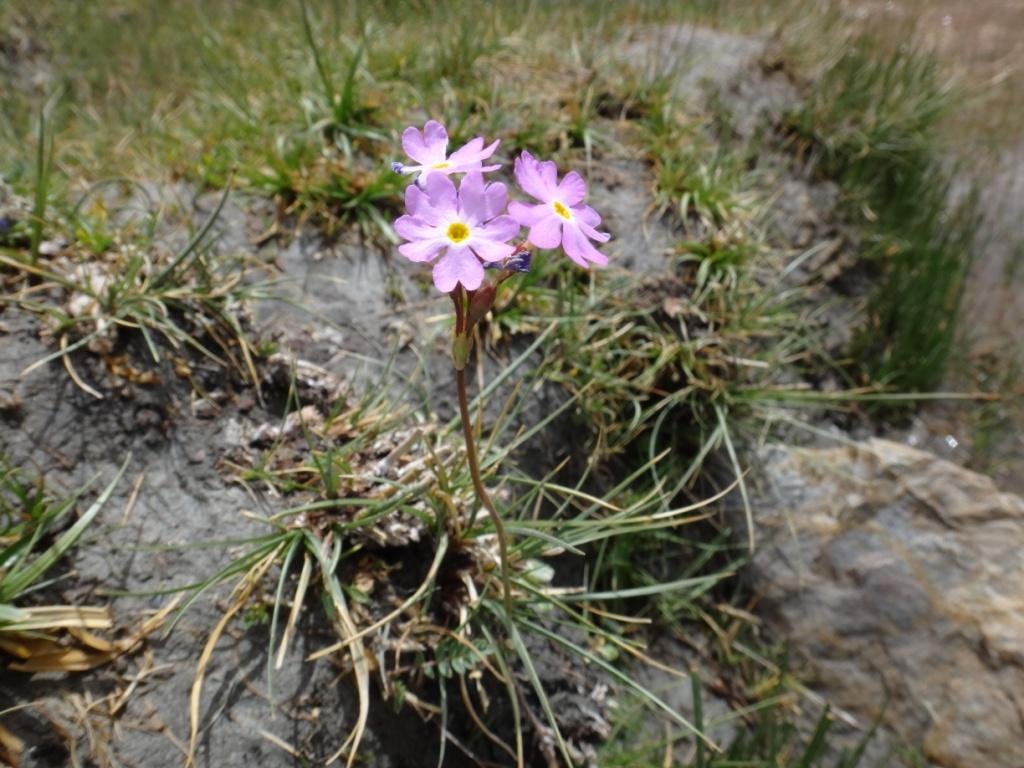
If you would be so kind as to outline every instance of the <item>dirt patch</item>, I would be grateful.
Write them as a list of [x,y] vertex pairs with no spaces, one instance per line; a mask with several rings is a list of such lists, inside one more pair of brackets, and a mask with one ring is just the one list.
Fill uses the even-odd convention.
[[[148,611],[164,604],[168,597],[108,597],[112,591],[143,592],[181,586],[213,574],[225,564],[223,548],[195,546],[200,543],[249,537],[264,532],[240,514],[255,502],[241,487],[227,484],[214,468],[226,420],[202,421],[191,415],[191,390],[166,369],[162,388],[119,391],[100,385],[107,398],[99,402],[76,387],[56,362],[24,378],[20,371],[50,351],[34,338],[34,319],[9,310],[2,314],[9,330],[0,367],[0,379],[17,391],[23,406],[5,417],[4,452],[13,463],[42,468],[51,487],[73,490],[97,475],[106,483],[126,456],[132,456],[126,477],[75,554],[75,578],[60,590],[62,599],[79,604],[113,603],[119,624],[130,628]],[[227,638],[214,658],[209,676],[201,765],[238,764],[252,757],[268,764],[292,764],[253,724],[289,743],[306,743],[314,754],[328,754],[337,739],[336,729],[313,718],[273,718],[272,712],[307,713],[317,705],[342,714],[352,712],[349,688],[332,684],[338,673],[329,662],[303,665],[299,648],[277,679],[274,699],[248,695],[247,685],[264,690],[266,637],[260,629]],[[150,640],[146,654],[120,660],[114,667],[45,684],[25,674],[5,673],[2,685],[7,702],[51,697],[44,706],[57,724],[69,716],[67,702],[73,695],[95,698],[123,689],[133,675],[149,671],[117,717],[119,737],[104,746],[125,765],[179,765],[183,759],[177,748],[188,739],[187,701],[196,662],[210,630],[221,614],[215,600],[198,600],[169,636]],[[67,756],[50,731],[44,740],[30,747],[25,765],[52,766],[67,765]],[[101,706],[69,732],[84,738],[89,729],[113,729],[113,720],[105,721]],[[104,381],[103,371],[89,371],[90,359],[84,356],[76,362],[98,382]],[[135,504],[127,503],[136,484],[139,492]],[[43,715],[23,713],[20,718],[40,720]],[[306,645],[317,643],[315,632],[306,638]],[[319,642],[329,642],[322,627]]]
[[[2,449],[11,463],[42,468],[50,487],[71,491],[98,475],[100,488],[131,455],[125,478],[74,554],[74,575],[57,589],[61,601],[112,604],[119,624],[128,628],[171,598],[164,596],[111,596],[167,590],[213,576],[240,546],[206,546],[214,542],[252,538],[267,531],[242,513],[271,514],[276,499],[229,481],[217,464],[239,441],[239,429],[280,422],[292,365],[308,365],[322,372],[330,384],[358,393],[385,388],[400,402],[412,402],[447,419],[455,412],[448,347],[448,299],[436,295],[426,278],[387,250],[353,241],[328,242],[310,233],[253,244],[268,225],[261,203],[241,198],[226,205],[214,228],[217,253],[245,253],[266,264],[280,299],[255,305],[255,334],[277,345],[277,357],[259,365],[264,398],[211,363],[190,358],[193,380],[207,396],[201,398],[167,358],[153,364],[139,338],[128,341],[129,352],[153,370],[152,386],[113,381],[100,358],[82,349],[72,357],[77,373],[104,398],[82,392],[56,360],[24,377],[21,372],[53,350],[39,338],[37,317],[9,306],[1,312],[4,352],[0,360],[0,389],[11,407],[5,409]],[[188,701],[198,659],[209,633],[225,611],[227,593],[223,587],[195,602],[168,636],[155,635],[141,652],[93,672],[43,682],[27,674],[6,673],[0,687],[4,701],[43,701],[8,722],[29,743],[22,767],[54,768],[68,764],[70,748],[89,755],[91,737],[116,765],[181,766],[189,732]],[[217,646],[205,678],[198,759],[200,766],[295,765],[299,756],[319,763],[339,747],[355,719],[356,699],[350,671],[329,658],[307,663],[304,657],[337,639],[318,611],[309,610],[301,622],[301,634],[274,680],[272,693],[267,688],[267,627],[258,613],[242,618]],[[624,164],[593,184],[594,203],[608,207],[613,196],[633,201],[608,217],[615,239],[607,251],[612,260],[653,271],[662,262],[674,235],[658,222],[637,226],[650,185],[641,166]],[[583,707],[602,680],[543,643],[533,649],[546,684],[564,714],[566,735],[587,755],[607,730],[601,702]],[[437,722],[424,722],[407,707],[396,715],[389,704],[375,700],[364,751],[373,766],[418,765],[441,748]],[[214,209],[216,194],[187,203],[187,189],[147,190],[174,210],[160,236],[178,243]],[[555,435],[567,425],[558,422],[528,448],[538,472],[556,464],[571,441]],[[568,396],[559,386],[536,387],[518,420],[533,424]],[[516,340],[487,351],[483,371],[485,383],[526,345]],[[450,727],[477,755],[495,757],[472,736],[467,715],[454,702]],[[137,677],[140,681],[113,716],[106,697],[117,698]],[[449,743],[445,765],[462,765],[465,755]],[[485,409],[492,419],[503,403],[498,398]],[[131,197],[120,209],[143,204]],[[80,702],[95,704],[82,714]]]

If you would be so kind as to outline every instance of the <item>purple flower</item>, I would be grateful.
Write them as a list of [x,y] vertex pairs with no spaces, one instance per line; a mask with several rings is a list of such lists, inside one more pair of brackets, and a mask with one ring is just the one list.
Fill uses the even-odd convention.
[[482,166],[482,162],[493,154],[500,141],[496,140],[485,148],[483,137],[476,137],[448,156],[447,152],[448,136],[445,127],[437,121],[431,120],[426,123],[422,132],[413,126],[406,128],[402,136],[403,149],[418,165],[403,165],[395,162],[392,167],[397,172],[409,175],[418,173],[418,183],[423,184],[432,175],[443,174],[483,172],[496,170],[500,165]]
[[578,173],[571,171],[558,183],[555,163],[551,161],[541,162],[525,151],[515,160],[514,171],[516,180],[523,191],[540,201],[540,205],[528,205],[514,200],[509,206],[509,214],[520,224],[529,228],[529,241],[539,248],[550,249],[560,245],[574,262],[585,268],[591,265],[606,266],[609,260],[591,244],[591,240],[603,243],[610,239],[610,234],[595,230],[601,222],[601,216],[592,208],[582,204],[588,186]]
[[434,285],[442,292],[449,293],[460,283],[467,290],[477,290],[485,277],[482,262],[501,262],[516,250],[507,241],[519,235],[520,227],[512,217],[502,214],[507,204],[507,191],[503,183],[484,184],[482,173],[473,172],[464,177],[458,190],[446,175],[436,173],[427,175],[423,190],[412,184],[406,190],[406,205],[410,215],[401,216],[395,223],[395,231],[409,242],[399,245],[399,251],[413,262],[429,262],[442,253],[433,268]]

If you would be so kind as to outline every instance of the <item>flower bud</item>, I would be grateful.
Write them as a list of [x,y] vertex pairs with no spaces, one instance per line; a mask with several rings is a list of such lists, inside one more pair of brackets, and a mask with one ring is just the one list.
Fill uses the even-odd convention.
[[472,337],[468,332],[464,334],[456,334],[453,336],[451,354],[454,368],[460,371],[465,369],[472,347]]
[[467,328],[469,330],[490,311],[494,304],[496,297],[496,285],[489,282],[485,282],[475,291],[471,293],[469,302]]

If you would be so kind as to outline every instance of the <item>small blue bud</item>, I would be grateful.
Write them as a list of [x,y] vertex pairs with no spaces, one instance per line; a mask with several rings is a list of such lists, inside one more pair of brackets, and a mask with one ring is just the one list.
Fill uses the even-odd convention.
[[528,250],[523,251],[517,251],[500,261],[486,263],[484,267],[488,269],[499,269],[504,271],[519,272],[529,272],[532,265],[532,252]]

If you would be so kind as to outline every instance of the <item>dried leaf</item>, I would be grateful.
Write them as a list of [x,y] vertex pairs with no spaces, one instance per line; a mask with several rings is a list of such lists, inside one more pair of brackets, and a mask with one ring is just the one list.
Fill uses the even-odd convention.
[[26,747],[23,741],[1,725],[0,726],[0,763],[16,768],[20,765],[20,757]]

